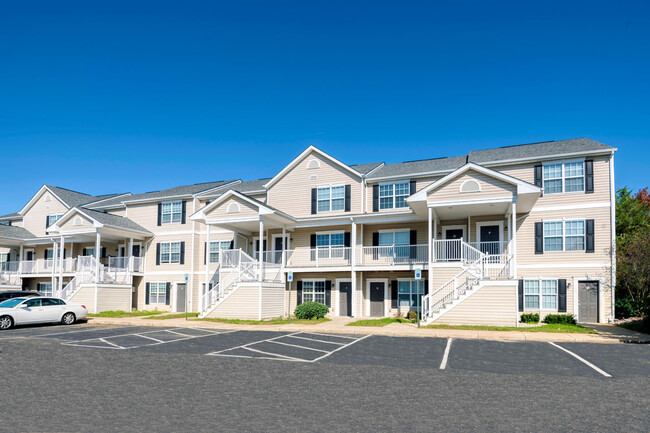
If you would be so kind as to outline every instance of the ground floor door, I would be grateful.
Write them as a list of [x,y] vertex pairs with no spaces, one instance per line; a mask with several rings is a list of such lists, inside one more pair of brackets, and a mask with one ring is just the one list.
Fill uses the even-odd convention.
[[180,284],[176,284],[176,311],[179,312],[185,312],[186,300],[186,285],[187,284],[184,283]]
[[599,281],[578,281],[578,305],[579,309],[578,314],[578,318],[580,322],[584,322],[593,323],[598,322],[598,303]]
[[383,317],[385,313],[384,312],[384,298],[385,290],[383,282],[370,282],[370,316],[379,317]]
[[339,316],[352,316],[352,295],[351,282],[339,282]]

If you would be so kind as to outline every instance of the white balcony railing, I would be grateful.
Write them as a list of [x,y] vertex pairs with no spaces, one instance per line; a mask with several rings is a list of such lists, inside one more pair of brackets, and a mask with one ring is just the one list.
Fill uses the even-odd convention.
[[428,262],[428,245],[403,245],[385,246],[361,247],[361,253],[357,260],[357,265],[388,265],[411,264],[424,264]]
[[468,242],[468,246],[469,245],[483,253],[492,255],[503,254],[508,254],[508,241],[491,241],[489,242]]
[[322,248],[306,248],[286,251],[287,267],[324,267],[347,266],[351,265],[351,247],[324,247]]

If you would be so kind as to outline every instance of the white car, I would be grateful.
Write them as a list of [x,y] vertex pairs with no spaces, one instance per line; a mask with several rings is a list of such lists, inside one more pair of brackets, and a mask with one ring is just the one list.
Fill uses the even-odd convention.
[[8,329],[16,325],[47,323],[61,323],[65,325],[69,325],[74,323],[78,320],[84,320],[87,316],[87,310],[85,306],[71,303],[58,298],[38,296],[36,297],[21,297],[10,299],[0,303],[0,330]]

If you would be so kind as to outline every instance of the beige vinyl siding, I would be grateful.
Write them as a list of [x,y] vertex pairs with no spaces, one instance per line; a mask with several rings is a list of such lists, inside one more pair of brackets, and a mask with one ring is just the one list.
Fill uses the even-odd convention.
[[[87,309],[89,314],[96,314],[95,307],[95,285],[82,285],[80,288],[70,300],[70,302],[81,305],[85,305]],[[99,310],[99,303],[98,308]]]
[[[373,186],[383,182],[387,183],[404,181],[408,180],[409,182],[411,179],[406,178],[402,179],[388,180],[380,182],[371,182],[366,185],[365,190],[364,196],[365,208],[363,212],[373,214]],[[416,192],[428,186],[443,176],[435,176],[431,177],[412,179],[416,181]],[[379,210],[379,212],[394,212],[400,209],[382,209],[384,210]],[[408,210],[410,208],[404,208]]]
[[[359,213],[361,209],[361,179],[344,169],[315,153],[310,152],[270,188],[267,194],[269,205],[295,217],[311,217],[311,188],[332,184],[351,185],[351,198],[350,213]],[[307,169],[307,163],[313,159],[319,160],[320,168],[316,169]],[[317,216],[325,216],[346,215],[346,211],[338,211],[321,213]],[[313,180],[311,176],[317,176]]]
[[285,305],[285,290],[282,285],[274,286],[268,285],[264,285],[262,289],[262,318],[276,318],[284,315]]
[[[48,215],[61,214],[65,214],[69,209],[53,195],[46,191],[33,205],[26,213],[23,217],[23,227],[37,237],[41,237],[46,235],[45,231],[46,227],[46,218]],[[49,195],[52,199],[48,202],[45,201],[45,197]]]
[[463,269],[460,264],[450,264],[446,266],[437,266],[433,267],[433,273],[432,292],[434,292],[457,275],[463,271]]
[[449,310],[433,323],[435,324],[462,325],[514,326],[516,326],[518,320],[516,299],[517,293],[517,286],[512,284],[504,285],[495,286],[491,285],[481,287],[469,296]]
[[242,283],[235,291],[212,311],[207,317],[210,318],[231,318],[253,320],[257,320],[259,316],[259,283]]
[[165,202],[170,201],[186,201],[186,224],[180,223],[182,222],[157,225],[158,215],[158,203],[130,204],[127,209],[128,218],[135,222],[144,228],[156,234],[156,235],[168,232],[191,232],[191,222],[189,218],[192,214],[192,199],[186,199],[184,200],[164,200]]
[[398,231],[403,230],[417,230],[417,244],[427,244],[428,231],[426,222],[412,222],[410,223],[373,224],[365,224],[363,228],[363,246],[367,246],[369,247],[373,246],[372,239],[373,233],[379,233],[377,232],[394,230]]
[[[60,227],[61,231],[74,231],[83,230],[94,229],[94,224],[89,219],[84,216],[80,215],[78,212],[74,212]],[[75,221],[79,222],[75,225]]]
[[[231,218],[235,219],[253,217],[259,217],[259,211],[257,207],[244,200],[237,197],[231,197],[218,205],[206,213],[206,218],[211,219]],[[228,209],[231,204],[235,204],[239,206],[240,212],[228,212]]]
[[180,275],[154,275],[152,276],[147,276],[145,282],[142,286],[138,294],[138,309],[146,310],[171,311],[171,307],[172,297],[170,292],[170,305],[166,305],[165,303],[154,303],[146,304],[146,283],[156,282],[171,282],[169,290],[174,291],[174,282],[184,282],[184,276]]
[[132,289],[129,287],[116,287],[109,285],[100,285],[97,292],[98,296],[97,303],[97,312],[117,310],[130,311],[131,297]]
[[[464,174],[447,182],[443,185],[429,191],[427,200],[429,203],[449,201],[486,199],[493,198],[512,197],[516,192],[516,186],[499,180],[487,175],[470,170]],[[473,180],[479,183],[481,190],[478,192],[459,192],[463,183],[469,180]]]

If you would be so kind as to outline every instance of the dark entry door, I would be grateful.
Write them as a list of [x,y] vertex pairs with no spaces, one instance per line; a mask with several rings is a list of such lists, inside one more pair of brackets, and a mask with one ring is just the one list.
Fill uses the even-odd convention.
[[500,227],[497,225],[490,226],[480,226],[480,251],[484,253],[491,254],[501,254],[500,241],[500,235],[499,231]]
[[339,285],[339,316],[352,316],[352,309],[351,282],[341,282]]
[[140,253],[140,249],[141,249],[140,245],[133,245],[132,248],[132,255],[136,257],[141,257]]
[[381,317],[384,316],[384,292],[385,290],[383,282],[370,282],[370,316],[377,316]]
[[594,323],[598,321],[598,300],[599,282],[595,281],[580,281],[578,285],[579,321],[582,322],[589,322]]
[[281,263],[282,259],[282,253],[284,249],[285,249],[283,240],[281,236],[280,237],[276,237],[274,241],[274,263],[279,264]]
[[185,312],[186,298],[186,284],[177,284],[176,287],[176,311],[179,312]]
[[450,239],[461,239],[463,235],[463,229],[447,229],[445,233],[445,238],[449,240]]
[[27,261],[31,261],[34,260],[34,252],[32,251],[28,251],[26,252],[26,256],[25,260]]
[[[445,249],[444,253],[447,261],[453,261],[460,260],[461,256],[461,246],[460,242],[446,242],[445,245]],[[460,240],[463,236],[463,229],[446,229],[445,232],[445,240]]]

